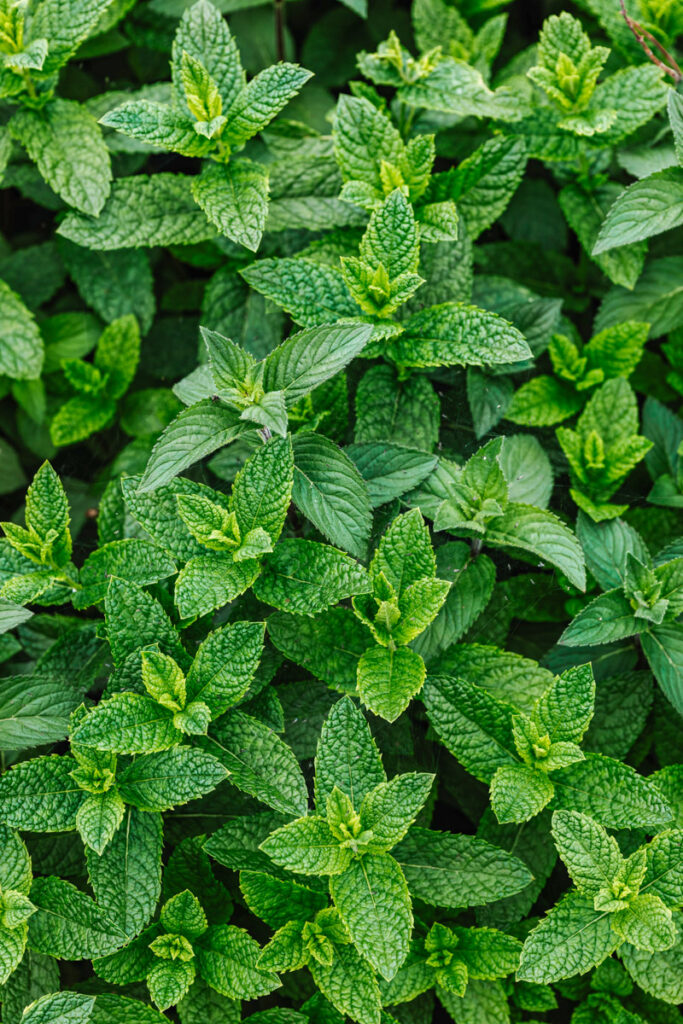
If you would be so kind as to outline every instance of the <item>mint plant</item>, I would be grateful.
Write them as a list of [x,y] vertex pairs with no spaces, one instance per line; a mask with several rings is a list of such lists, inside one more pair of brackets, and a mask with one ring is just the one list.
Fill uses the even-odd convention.
[[520,0],[412,0],[406,4],[182,0],[0,0],[0,187],[5,191],[0,249],[0,898],[0,1015],[4,1024],[486,1024],[673,1024],[683,1000],[682,878],[683,554],[680,529],[683,371],[680,230],[682,19],[672,0],[543,5],[536,23]]

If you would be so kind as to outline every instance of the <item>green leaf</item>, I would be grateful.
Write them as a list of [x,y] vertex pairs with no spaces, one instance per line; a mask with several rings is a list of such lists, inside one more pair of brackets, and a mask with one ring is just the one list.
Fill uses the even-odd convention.
[[239,149],[243,144],[268,125],[311,77],[312,73],[294,64],[281,61],[260,72],[242,89],[226,112],[228,122],[222,138],[233,148]]
[[622,191],[621,186],[614,182],[607,182],[596,187],[592,181],[590,191],[578,184],[568,184],[558,194],[558,202],[571,228],[577,235],[583,249],[614,284],[629,289],[633,288],[641,274],[647,253],[647,242],[640,242],[608,250],[596,255],[592,252],[600,230],[609,209]]
[[404,332],[388,346],[393,361],[407,366],[432,367],[457,365],[476,366],[518,362],[530,358],[531,352],[522,334],[514,327],[496,314],[462,303],[448,302],[419,311],[404,322]]
[[[358,951],[389,981],[407,957],[413,921],[409,892],[401,868],[389,854],[369,854],[350,863],[346,870],[330,878],[330,893]],[[382,894],[381,901],[376,898],[377,892]]]
[[91,959],[112,953],[126,942],[126,936],[114,921],[87,895],[68,882],[55,877],[35,878],[31,891],[31,899],[37,909],[29,921],[29,945],[33,950],[68,960]]
[[399,598],[404,594],[405,590],[413,584],[426,578],[433,578],[436,571],[436,562],[430,539],[429,531],[419,510],[414,509],[395,518],[381,540],[371,564],[371,574],[373,578],[382,573],[394,588]]
[[253,999],[269,993],[280,985],[277,975],[271,972],[258,970],[256,964],[260,950],[255,940],[243,929],[228,925],[212,926],[203,937],[196,951],[200,972],[205,981],[223,995],[239,999]]
[[43,71],[52,72],[64,65],[76,52],[79,46],[93,31],[109,6],[110,0],[46,0],[37,5],[31,27],[32,39],[44,38],[49,41],[48,55],[43,66]]
[[490,782],[499,767],[519,764],[512,734],[512,707],[497,700],[484,690],[461,679],[442,677],[429,677],[425,685],[424,700],[430,722],[445,745],[470,773],[485,782]]
[[99,121],[103,125],[117,130],[130,137],[160,148],[173,151],[187,157],[202,157],[211,150],[212,144],[210,140],[198,134],[194,129],[194,122],[168,105],[142,99],[124,103],[107,112]]
[[557,810],[552,816],[552,832],[556,847],[569,872],[572,879],[579,890],[586,895],[595,896],[602,888],[610,889],[623,863],[623,858],[615,839],[593,820],[586,815],[571,811]]
[[268,726],[240,711],[232,710],[223,715],[211,728],[208,737],[197,738],[197,743],[221,762],[229,772],[231,783],[277,810],[290,815],[300,815],[306,812],[308,797],[305,782],[293,752]]
[[240,876],[240,889],[250,910],[273,928],[280,928],[290,921],[306,921],[329,904],[326,893],[317,892],[290,879],[281,879],[269,874],[253,871],[241,871]]
[[186,679],[188,701],[200,701],[208,705],[214,718],[222,714],[234,704],[239,702],[247,691],[259,663],[263,649],[264,623],[234,622],[210,633],[200,645]]
[[[241,275],[251,287],[282,307],[297,324],[314,326],[320,324],[333,323],[343,317],[354,317],[360,314],[360,308],[352,297],[339,269],[304,257],[284,257],[259,260],[241,271]],[[274,203],[270,204],[271,215]]]
[[641,632],[642,624],[635,617],[629,601],[620,588],[610,590],[596,598],[583,608],[574,618],[561,636],[561,642],[568,646],[581,646],[613,642]]
[[371,324],[342,324],[324,325],[295,333],[266,357],[264,370],[263,385],[266,391],[283,391],[288,408],[326,380],[335,375],[363,350],[372,333]]
[[299,509],[330,542],[360,559],[365,557],[371,525],[371,509],[366,485],[352,461],[331,440],[312,432],[303,432],[294,436],[293,443],[295,469],[292,500]]
[[152,176],[140,175],[115,179],[108,199],[96,219],[81,213],[69,213],[59,226],[58,233],[79,245],[105,251],[131,247],[196,243],[215,237],[216,232],[194,200],[191,190],[193,177],[161,172]]
[[0,680],[0,750],[22,750],[44,744],[57,742],[65,738],[69,729],[69,716],[81,701],[81,690],[65,688],[61,679],[52,681],[39,675],[33,677],[22,675]]
[[335,704],[324,722],[318,743],[315,760],[315,800],[317,808],[324,809],[328,798],[335,786],[349,797],[354,807],[359,810],[365,796],[386,780],[380,754],[370,732],[366,719],[351,699],[344,698]]
[[162,824],[160,816],[129,807],[125,811],[124,820],[101,855],[89,848],[86,852],[89,879],[98,904],[129,938],[138,935],[147,925],[153,916],[161,891]]
[[265,556],[261,574],[254,586],[254,592],[260,600],[284,611],[312,616],[339,602],[356,594],[369,592],[371,588],[370,578],[364,568],[348,556],[334,548],[311,541],[292,538],[280,542],[272,554]]
[[0,777],[0,820],[11,827],[40,832],[72,831],[75,827],[77,813],[85,795],[69,775],[77,767],[74,758],[55,756],[41,757],[18,763]]
[[683,851],[680,845],[681,829],[674,829],[661,832],[646,846],[646,869],[640,891],[654,893],[667,907],[676,908],[681,902],[681,894],[683,890]]
[[60,252],[81,297],[105,322],[109,323],[127,314],[134,314],[138,320],[142,332],[146,333],[152,325],[156,307],[152,272],[147,254],[143,251],[128,249],[104,253],[82,248],[65,241],[60,246]]
[[631,900],[628,906],[613,915],[611,921],[613,929],[622,939],[639,948],[654,952],[661,952],[674,946],[677,938],[677,930],[671,911],[655,894],[641,893]]
[[477,906],[504,898],[522,890],[532,879],[530,871],[522,861],[504,850],[475,837],[412,827],[406,836],[392,851],[392,855],[402,867],[412,896],[430,905],[454,908]]
[[260,527],[269,535],[273,544],[277,541],[282,530],[290,502],[293,480],[293,465],[292,446],[289,438],[272,438],[247,460],[235,479],[231,499],[231,509],[235,514],[242,538],[246,537],[251,531]]
[[354,440],[358,445],[374,441],[391,441],[398,445],[417,448],[425,452],[431,452],[438,439],[439,429],[439,399],[430,381],[424,376],[414,375],[401,382],[392,366],[378,365],[370,368],[359,381],[355,399],[356,418]]
[[672,622],[653,627],[642,634],[641,640],[644,653],[659,685],[667,698],[678,712],[683,713],[683,631],[678,623]]
[[0,372],[14,379],[33,379],[40,375],[43,362],[44,348],[41,336],[32,314],[26,307],[19,297],[4,281],[0,281],[0,311],[3,322],[3,334],[0,343]]
[[592,897],[585,896],[576,890],[570,890],[530,933],[525,942],[517,975],[517,979],[542,984],[547,984],[585,972],[598,965],[616,949],[620,941],[611,929],[609,913],[594,910]]
[[74,596],[74,607],[78,609],[86,608],[105,599],[111,576],[122,579],[141,587],[155,583],[175,574],[178,568],[162,549],[141,538],[124,538],[103,545],[90,554],[81,568],[80,579],[83,589]]
[[258,249],[266,221],[268,202],[268,179],[266,169],[250,160],[238,159],[225,164],[209,163],[192,182],[192,194],[210,222],[225,236],[253,251]]
[[2,853],[2,860],[0,864],[0,885],[6,890],[12,890],[27,895],[29,892],[32,880],[31,862],[26,847],[17,834],[6,826],[0,824],[0,849]]
[[584,591],[586,584],[582,549],[573,534],[555,514],[526,505],[510,503],[502,515],[491,521],[486,530],[486,543],[500,548],[522,551],[527,554],[543,559],[563,572],[577,589]]
[[533,767],[521,764],[503,765],[497,769],[491,781],[490,793],[492,809],[500,823],[523,822],[541,812],[553,797],[554,791],[553,784],[545,773]]
[[58,98],[47,103],[40,111],[24,109],[14,115],[8,126],[13,137],[24,146],[48,185],[67,203],[83,213],[95,217],[100,214],[109,195],[112,176],[108,150],[94,118],[84,106],[74,101]]
[[337,105],[334,126],[335,155],[344,180],[360,180],[381,189],[381,166],[384,161],[395,164],[399,161],[403,151],[403,145],[399,134],[388,117],[366,99],[347,95],[340,95]]
[[555,679],[535,704],[531,716],[531,720],[541,735],[547,733],[552,743],[569,741],[575,743],[580,742],[593,716],[595,696],[595,683],[590,665],[582,665],[567,670]]
[[217,759],[206,752],[185,747],[177,747],[170,750],[142,756],[118,773],[119,792],[125,801],[144,811],[164,811],[209,793],[226,778],[227,772]]
[[339,841],[333,834],[326,820],[321,817],[303,817],[276,830],[259,847],[279,866],[303,874],[338,875],[348,867],[351,856],[349,850],[341,846]]
[[394,650],[385,647],[375,646],[368,649],[359,659],[357,681],[358,691],[362,701],[372,712],[392,722],[406,709],[411,699],[421,690],[425,677],[425,666],[420,656],[409,648],[401,647]]
[[[361,1024],[379,1024],[381,1017],[381,1004],[380,993],[374,973],[367,961],[362,958],[351,944],[335,946],[331,965],[327,965],[313,959],[308,964],[314,981],[320,991],[341,1014],[348,1015]],[[320,1018],[321,1024],[327,1019]]]
[[92,747],[98,750],[105,750],[123,754],[150,753],[168,749],[181,741],[182,735],[173,723],[173,713],[149,697],[134,693],[120,693],[93,708],[72,734],[76,743]]
[[629,186],[617,199],[609,211],[599,233],[592,252],[599,254],[613,248],[642,240],[676,227],[683,222],[683,174],[679,168],[669,168],[655,173]]
[[95,997],[74,992],[65,991],[43,996],[27,1007],[21,1018],[23,1024],[86,1024],[90,1020],[95,1003]]
[[234,562],[231,554],[214,552],[191,559],[176,578],[175,599],[181,618],[186,619],[204,615],[231,602],[251,586],[259,573],[259,564],[254,558],[241,562]]
[[552,779],[555,786],[555,808],[575,810],[593,817],[608,828],[649,828],[659,825],[664,825],[671,821],[671,810],[652,781],[638,774],[628,765],[608,757],[589,753],[584,759],[552,772]]
[[355,680],[360,657],[374,643],[369,630],[363,626],[350,609],[341,607],[328,610],[325,614],[311,619],[307,617],[277,612],[270,616],[267,623],[269,635],[274,645],[289,659],[306,668],[315,676],[341,692],[356,692]]
[[424,773],[408,773],[394,777],[391,781],[381,783],[365,796],[360,811],[361,826],[372,833],[371,846],[373,850],[387,851],[393,848],[405,835],[427,799],[433,784],[435,776]]
[[248,428],[235,411],[221,403],[205,400],[186,408],[170,423],[156,443],[139,486],[140,493],[148,492],[168,483],[176,476],[191,465],[234,440]]
[[185,9],[177,29],[172,50],[172,74],[176,100],[184,105],[185,99],[181,70],[183,53],[200,62],[217,85],[224,108],[229,108],[247,82],[241,65],[236,43],[219,9],[207,0],[199,0]]
[[582,408],[583,402],[581,394],[564,381],[548,376],[542,375],[533,378],[522,385],[515,393],[504,416],[515,423],[526,426],[542,427],[556,424],[572,416]]
[[105,601],[105,621],[108,640],[116,666],[122,664],[128,656],[146,646],[157,644],[163,652],[173,657],[182,665],[189,661],[171,622],[159,602],[144,590],[124,580],[113,578],[110,582]]
[[370,442],[363,444],[354,444],[347,447],[346,452],[356,465],[367,485],[370,501],[373,508],[380,506],[402,495],[419,485],[436,467],[437,457],[419,450],[387,442]]
[[[683,964],[683,940],[679,937],[677,943],[668,950],[655,953],[638,949],[626,942],[620,949],[620,955],[630,975],[643,990],[655,998],[677,1006],[683,996],[683,976],[680,969]],[[681,916],[680,912],[675,915],[680,934]]]
[[88,794],[78,811],[76,819],[76,826],[86,848],[93,849],[99,854],[105,849],[123,819],[124,807],[122,800],[115,790],[102,793]]
[[680,284],[680,275],[683,264],[683,257],[669,256],[656,259],[648,260],[635,286],[631,290],[615,285],[604,297],[594,324],[595,330],[600,331],[627,319],[639,320],[650,324],[650,337],[659,337],[678,325],[683,307],[683,288]]

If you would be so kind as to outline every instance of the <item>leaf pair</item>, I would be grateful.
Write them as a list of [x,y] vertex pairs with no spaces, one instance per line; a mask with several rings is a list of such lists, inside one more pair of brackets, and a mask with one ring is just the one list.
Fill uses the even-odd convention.
[[191,157],[208,157],[211,161],[191,183],[192,196],[212,225],[222,234],[254,251],[258,248],[266,222],[268,202],[268,176],[265,167],[248,159],[232,159],[231,154],[242,149],[246,142],[269,124],[311,76],[296,65],[281,62],[264,70],[247,83],[235,42],[219,10],[206,0],[199,0],[186,10],[176,32],[172,53],[173,104],[163,104],[144,99],[128,102],[107,113],[99,122],[134,138]]
[[[670,811],[656,788],[618,760],[595,754],[584,754],[578,745],[593,715],[595,689],[590,666],[580,666],[557,677],[537,700],[527,716],[480,687],[454,677],[428,678],[423,694],[429,718],[441,739],[469,772],[490,785],[492,807],[500,822],[523,822],[539,813],[553,799],[555,807],[575,809],[591,815],[609,827],[634,827],[636,820],[644,825],[668,822]],[[620,800],[613,800],[607,789],[619,784]]]
[[524,946],[518,977],[530,981],[546,983],[588,970],[625,943],[637,950],[655,953],[669,949],[676,943],[678,934],[671,910],[680,904],[683,891],[683,867],[680,830],[664,831],[625,859],[615,840],[601,826],[584,814],[570,811],[556,811],[553,817],[553,836],[558,850],[576,886],[546,916],[529,935]]

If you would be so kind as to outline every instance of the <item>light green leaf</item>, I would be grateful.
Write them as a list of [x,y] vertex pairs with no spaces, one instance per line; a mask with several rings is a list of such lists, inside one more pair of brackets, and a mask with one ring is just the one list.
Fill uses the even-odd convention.
[[229,772],[231,783],[277,810],[290,815],[300,815],[306,812],[308,797],[305,781],[293,752],[273,731],[261,722],[239,711],[232,710],[223,715],[211,728],[208,736],[197,739],[198,746],[214,755]]
[[609,913],[594,910],[592,897],[583,895],[576,890],[570,890],[530,933],[525,942],[517,975],[517,979],[542,984],[547,984],[585,972],[598,965],[618,947],[620,940],[611,929]]
[[139,487],[142,493],[154,490],[158,487],[169,482],[187,467],[234,440],[250,426],[242,422],[236,412],[223,404],[205,400],[189,407],[181,412],[164,431],[154,447]]
[[519,892],[532,880],[531,872],[521,860],[506,851],[475,837],[412,827],[405,838],[393,849],[392,855],[402,867],[412,896],[434,906],[457,908],[480,905],[493,902]]
[[284,611],[312,616],[339,602],[356,594],[369,592],[371,588],[370,578],[366,570],[351,558],[334,548],[311,541],[293,538],[280,541],[272,554],[265,556],[261,574],[254,586],[254,593],[260,600]]
[[215,237],[216,232],[194,200],[191,190],[192,177],[162,172],[152,176],[138,175],[116,179],[108,199],[96,219],[80,213],[70,213],[60,224],[58,233],[79,245],[104,251],[132,247],[197,243]]
[[2,339],[0,341],[0,372],[14,379],[33,379],[40,375],[43,362],[44,348],[41,336],[32,314],[19,297],[4,281],[0,281],[0,313],[3,323]]
[[276,830],[259,847],[279,866],[301,874],[337,875],[347,868],[351,859],[350,851],[340,845],[339,841],[333,834],[326,820],[321,817],[303,817]]
[[127,807],[123,821],[105,850],[100,855],[90,848],[86,853],[89,879],[98,904],[129,937],[137,935],[145,928],[154,914],[161,890],[162,821],[160,815],[147,813],[134,807]]
[[597,255],[616,247],[636,242],[676,227],[683,222],[683,173],[680,168],[670,168],[655,173],[629,186],[618,198],[610,209],[598,235],[593,251]]
[[393,650],[385,647],[375,646],[370,648],[361,656],[358,666],[357,682],[359,695],[365,706],[374,713],[392,722],[406,709],[411,700],[420,690],[424,682],[426,669],[421,657],[409,648],[401,647]]
[[47,103],[39,112],[26,107],[13,116],[9,124],[9,129],[13,137],[24,146],[48,185],[67,203],[86,215],[98,217],[110,193],[111,173],[109,152],[94,118],[84,106],[72,100],[57,98]]
[[330,894],[358,950],[387,981],[392,978],[407,956],[413,921],[410,898],[404,876],[398,863],[388,854],[369,854],[351,862],[343,873],[334,875],[330,880]]
[[225,236],[253,251],[258,249],[266,221],[268,202],[268,178],[265,168],[251,160],[238,159],[225,164],[209,163],[192,182],[192,194],[210,222]]
[[186,747],[177,747],[170,750],[142,756],[121,771],[118,776],[119,791],[124,801],[133,805],[144,811],[164,811],[209,793],[226,778],[227,772],[221,763],[207,752]]
[[232,705],[239,702],[246,692],[257,668],[263,649],[264,624],[252,622],[234,622],[210,633],[200,645],[186,679],[188,701],[200,701],[208,705],[214,718],[220,716]]
[[37,909],[29,921],[29,945],[33,950],[67,960],[91,959],[112,953],[126,943],[126,936],[114,921],[87,895],[68,882],[56,877],[35,878],[31,892],[31,899]]

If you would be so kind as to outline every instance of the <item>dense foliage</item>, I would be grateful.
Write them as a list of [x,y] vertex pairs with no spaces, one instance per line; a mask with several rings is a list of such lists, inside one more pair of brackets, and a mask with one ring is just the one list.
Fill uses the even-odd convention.
[[0,999],[3,1024],[427,1024],[452,1020],[459,1024],[676,1024],[683,992],[683,361],[683,75],[676,60],[683,6],[672,0],[577,0],[565,11],[551,0],[328,0],[0,0],[0,149],[5,227],[0,243],[0,493],[5,507],[0,557]]

